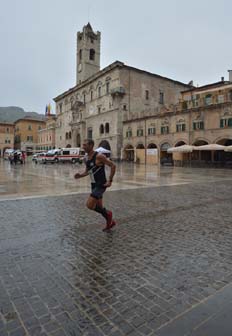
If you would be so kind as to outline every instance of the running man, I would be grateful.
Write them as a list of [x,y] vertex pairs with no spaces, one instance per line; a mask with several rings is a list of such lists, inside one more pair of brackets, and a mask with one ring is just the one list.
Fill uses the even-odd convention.
[[[86,163],[86,168],[85,172],[81,173],[75,173],[74,178],[78,179],[90,175],[91,181],[91,187],[92,191],[87,201],[86,205],[88,209],[93,210],[101,214],[106,220],[106,225],[103,231],[109,230],[116,224],[112,217],[112,211],[106,209],[103,205],[103,195],[107,187],[111,186],[116,169],[116,167],[114,163],[108,159],[104,155],[94,151],[94,141],[91,139],[86,139],[83,144],[83,148],[87,154]],[[110,174],[109,179],[107,182],[105,171],[105,165],[110,166]]]

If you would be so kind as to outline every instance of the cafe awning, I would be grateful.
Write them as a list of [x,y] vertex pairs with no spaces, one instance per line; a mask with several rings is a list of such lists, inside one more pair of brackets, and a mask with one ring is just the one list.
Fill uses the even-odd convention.
[[211,151],[224,150],[225,148],[225,146],[217,144],[207,144],[209,145],[195,146],[194,145],[194,150],[205,151]]
[[106,154],[104,153],[108,154],[112,152],[111,151],[106,149],[102,147],[97,147],[99,148],[95,149],[95,151],[101,153]]
[[183,146],[171,147],[166,151],[169,153],[178,152],[185,153],[189,153],[193,151],[195,147],[196,146],[186,145],[181,145]]
[[228,146],[225,146],[225,147],[224,151],[228,152],[232,152],[232,145]]

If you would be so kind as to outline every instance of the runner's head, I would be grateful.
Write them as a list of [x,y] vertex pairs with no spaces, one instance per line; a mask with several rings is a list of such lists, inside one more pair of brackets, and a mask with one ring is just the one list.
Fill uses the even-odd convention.
[[93,149],[94,145],[94,141],[91,139],[85,139],[83,143],[83,149],[84,149],[86,153],[90,153]]

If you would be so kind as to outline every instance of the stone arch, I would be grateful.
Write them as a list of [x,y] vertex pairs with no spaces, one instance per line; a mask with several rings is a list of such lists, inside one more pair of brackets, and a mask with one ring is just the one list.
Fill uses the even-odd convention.
[[123,158],[124,160],[134,162],[134,148],[131,144],[127,144],[124,148],[123,153]]
[[168,141],[164,141],[166,142],[161,143],[160,148],[161,151],[166,152],[167,152],[167,149],[171,147],[170,143]]
[[109,142],[106,140],[102,140],[99,144],[98,148],[99,147],[102,147],[106,149],[111,151],[111,147]]
[[196,146],[206,145],[209,144],[209,141],[205,139],[202,138],[194,140],[193,145]]
[[148,149],[157,148],[157,145],[153,143],[150,143],[150,145],[149,143],[147,147]]
[[172,163],[173,162],[172,159],[172,153],[168,153],[167,151],[171,146],[170,142],[169,141],[165,141],[161,143],[160,148],[160,163],[162,164],[166,164],[164,163],[168,162]]
[[221,137],[217,139],[216,138],[215,143],[226,146],[232,145],[232,138],[223,138]]
[[[194,150],[192,154],[192,160],[196,160],[200,162],[201,161],[210,161],[211,156],[210,151],[200,151]],[[201,139],[196,139],[193,143],[194,146],[200,146],[209,144],[209,142],[205,139],[199,138]]]
[[180,147],[178,146],[186,145],[186,142],[182,140],[179,140],[175,145],[175,147]]
[[140,144],[137,144],[136,149],[145,149],[144,145],[142,143],[138,143]]

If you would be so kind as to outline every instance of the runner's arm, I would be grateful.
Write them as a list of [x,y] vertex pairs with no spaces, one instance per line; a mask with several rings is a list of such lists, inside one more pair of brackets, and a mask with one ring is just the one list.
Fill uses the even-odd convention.
[[89,174],[87,169],[82,173],[76,173],[74,176],[75,179],[79,179],[88,175]]

